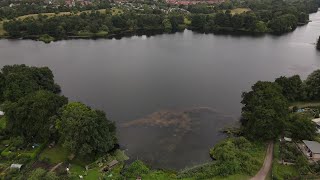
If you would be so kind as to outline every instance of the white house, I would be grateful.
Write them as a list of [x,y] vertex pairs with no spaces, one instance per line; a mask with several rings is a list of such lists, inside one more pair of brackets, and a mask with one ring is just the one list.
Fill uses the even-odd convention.
[[2,111],[0,111],[0,116],[4,116],[2,115],[6,114]]

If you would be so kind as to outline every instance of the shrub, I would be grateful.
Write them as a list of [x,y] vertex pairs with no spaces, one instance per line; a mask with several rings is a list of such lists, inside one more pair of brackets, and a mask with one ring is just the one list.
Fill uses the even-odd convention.
[[125,171],[124,175],[126,176],[124,177],[131,178],[135,178],[139,176],[145,175],[145,174],[149,173],[150,169],[141,161],[139,160],[137,160],[131,164]]

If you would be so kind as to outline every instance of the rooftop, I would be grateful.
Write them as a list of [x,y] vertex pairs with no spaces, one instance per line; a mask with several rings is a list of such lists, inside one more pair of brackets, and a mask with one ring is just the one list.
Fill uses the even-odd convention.
[[10,168],[17,169],[19,169],[24,165],[20,164],[11,164]]
[[320,154],[320,143],[319,143],[315,141],[313,141],[303,140],[303,143],[313,152],[311,153],[315,153]]
[[114,165],[118,164],[118,161],[116,160],[111,161],[108,165],[110,167],[114,166]]
[[317,119],[312,119],[312,121],[316,123],[320,123],[320,118],[315,118]]

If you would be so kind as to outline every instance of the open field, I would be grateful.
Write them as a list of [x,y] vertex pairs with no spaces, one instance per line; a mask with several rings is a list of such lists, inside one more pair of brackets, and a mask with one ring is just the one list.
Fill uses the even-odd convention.
[[236,14],[240,14],[245,12],[252,11],[248,8],[234,8],[236,9],[232,9],[231,12],[232,15]]
[[[252,10],[248,8],[234,8],[236,9],[232,9],[231,12],[232,15],[239,14],[250,11]],[[223,10],[224,13],[226,10]]]

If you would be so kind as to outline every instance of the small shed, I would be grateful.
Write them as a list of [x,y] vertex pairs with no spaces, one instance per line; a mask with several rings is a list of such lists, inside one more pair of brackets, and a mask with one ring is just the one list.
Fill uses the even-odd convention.
[[284,140],[287,142],[292,142],[292,138],[284,137]]
[[23,165],[24,164],[11,164],[10,169],[16,169],[20,171]]
[[108,164],[108,168],[110,169],[119,163],[117,160],[114,160],[109,163]]
[[101,171],[104,172],[111,170],[113,167],[119,163],[117,160],[112,160],[112,161],[102,168]]
[[283,143],[288,142],[292,142],[292,138],[286,137],[282,137],[284,138],[280,138],[279,141]]
[[311,159],[320,159],[320,143],[319,143],[315,141],[313,141],[303,140],[303,144],[304,143],[306,147],[308,152]]
[[2,111],[0,111],[0,116],[4,116],[6,114]]

